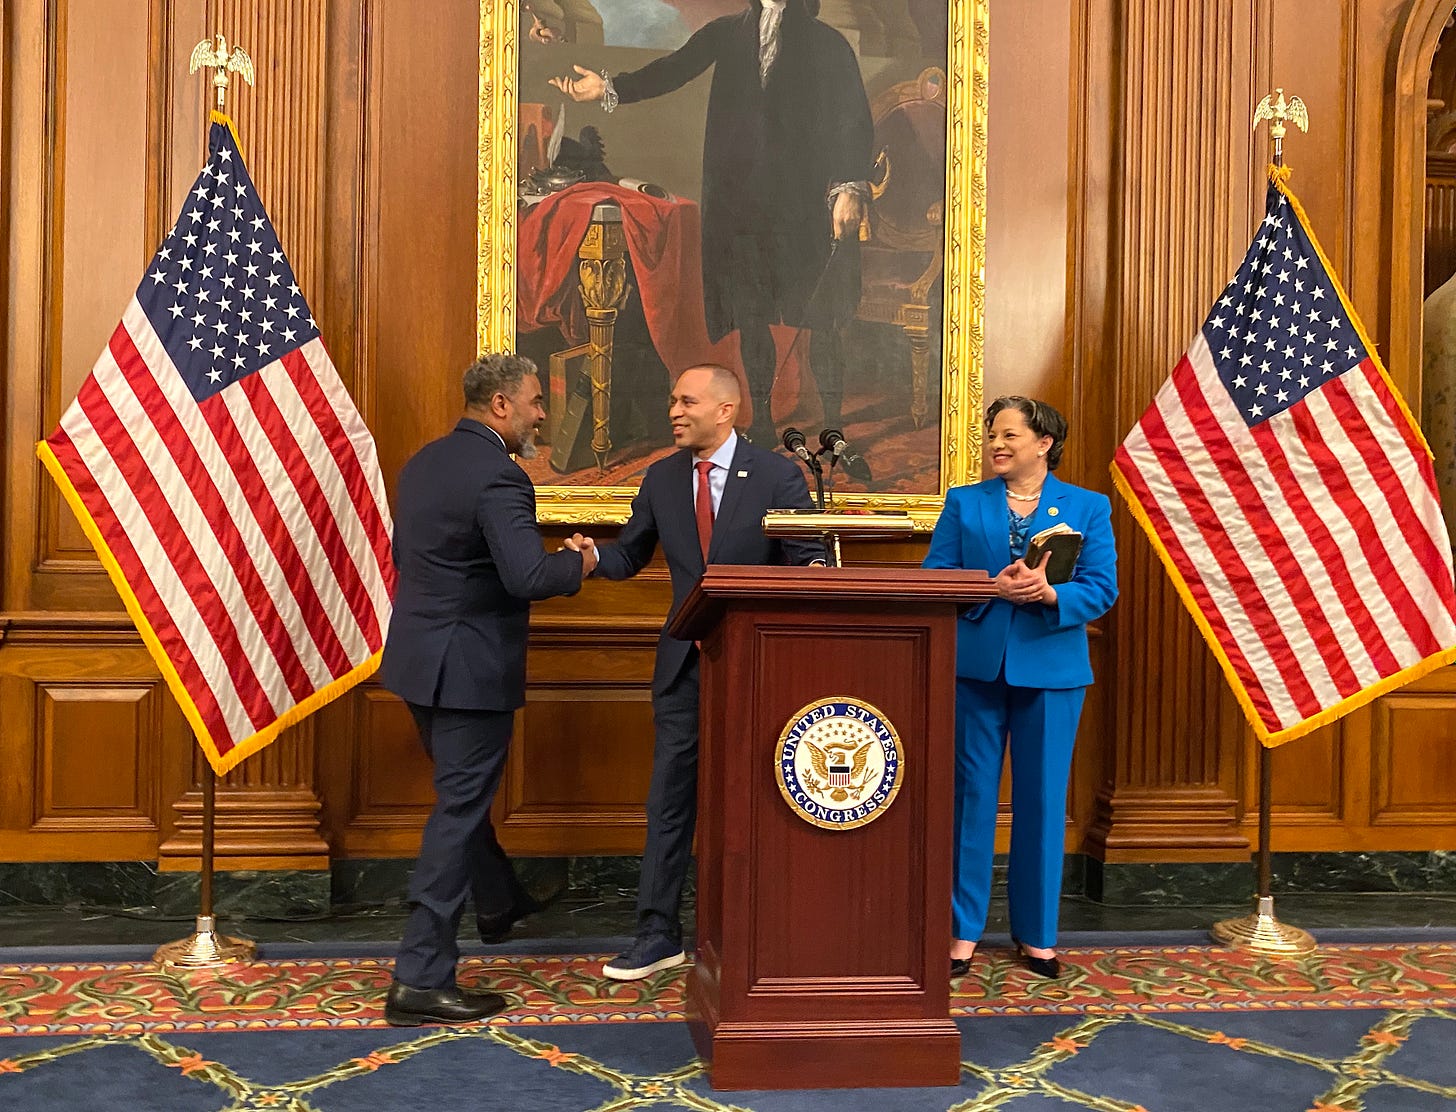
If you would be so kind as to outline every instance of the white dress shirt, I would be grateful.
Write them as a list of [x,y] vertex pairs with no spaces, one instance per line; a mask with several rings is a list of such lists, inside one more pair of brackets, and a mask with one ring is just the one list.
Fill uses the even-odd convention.
[[[708,480],[714,518],[717,517],[728,475],[736,449],[738,439],[736,431],[731,431],[729,437],[709,458],[713,466],[709,469]],[[697,490],[697,475],[695,466],[692,475],[694,508],[696,508]],[[694,464],[698,463],[698,457],[694,456]]]
[[761,86],[767,86],[770,71],[777,58],[779,50],[779,33],[783,15],[788,0],[762,0],[759,28],[759,53]]

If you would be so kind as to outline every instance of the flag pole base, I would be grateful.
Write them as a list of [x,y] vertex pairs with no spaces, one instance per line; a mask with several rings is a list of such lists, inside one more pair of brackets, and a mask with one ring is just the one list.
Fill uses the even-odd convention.
[[255,942],[230,937],[216,933],[214,916],[199,915],[196,919],[196,930],[191,936],[161,946],[155,952],[154,961],[165,968],[189,970],[217,969],[230,966],[251,964],[256,958],[257,948]]
[[1250,915],[1216,922],[1210,930],[1211,937],[1216,941],[1234,949],[1271,957],[1293,957],[1307,955],[1316,949],[1317,943],[1311,934],[1299,928],[1279,922],[1275,917],[1272,896],[1257,897],[1257,911]]

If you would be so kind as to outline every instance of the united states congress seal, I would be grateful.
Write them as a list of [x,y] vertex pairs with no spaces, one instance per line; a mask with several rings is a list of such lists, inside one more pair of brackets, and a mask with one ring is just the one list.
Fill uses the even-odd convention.
[[844,830],[862,827],[880,817],[892,803],[903,782],[903,755],[899,736],[885,715],[868,703],[848,697],[832,697],[807,704],[790,718],[780,737],[776,753],[776,781],[786,802],[802,819],[820,828]]

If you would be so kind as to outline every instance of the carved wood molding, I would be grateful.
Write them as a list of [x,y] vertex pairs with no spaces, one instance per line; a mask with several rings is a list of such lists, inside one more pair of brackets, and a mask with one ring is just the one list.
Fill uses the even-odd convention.
[[[1121,41],[1114,53],[1122,65],[1120,180],[1113,221],[1115,362],[1120,381],[1114,423],[1122,431],[1133,425],[1173,368],[1245,249],[1253,219],[1251,179],[1257,171],[1248,136],[1248,107],[1256,102],[1256,29],[1268,25],[1268,0],[1214,0],[1195,6],[1176,0],[1147,0],[1122,8]],[[1107,776],[1088,837],[1093,852],[1107,859],[1156,847],[1166,854],[1247,853],[1248,842],[1238,827],[1237,770],[1240,723],[1224,697],[1216,665],[1149,545],[1124,509],[1118,509],[1118,533],[1123,539],[1122,595],[1111,617],[1115,670]]]

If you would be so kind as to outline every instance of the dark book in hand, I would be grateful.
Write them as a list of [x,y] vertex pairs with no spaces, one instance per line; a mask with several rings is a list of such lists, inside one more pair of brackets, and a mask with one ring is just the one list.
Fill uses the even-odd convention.
[[1055,585],[1071,580],[1083,539],[1082,535],[1063,522],[1037,533],[1029,540],[1024,561],[1028,567],[1037,568],[1045,559],[1045,572],[1048,583]]

